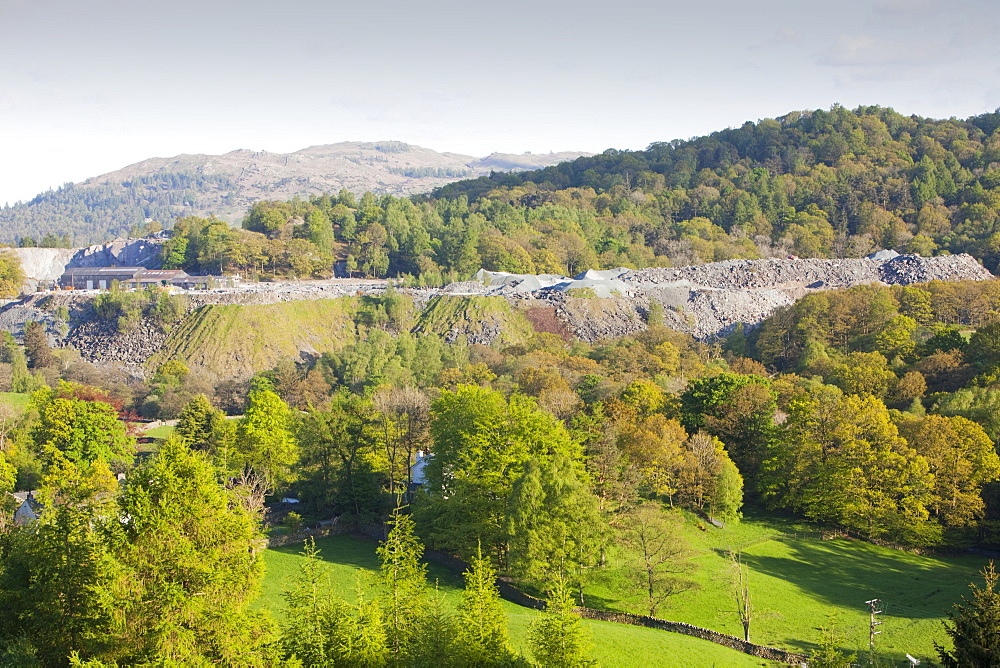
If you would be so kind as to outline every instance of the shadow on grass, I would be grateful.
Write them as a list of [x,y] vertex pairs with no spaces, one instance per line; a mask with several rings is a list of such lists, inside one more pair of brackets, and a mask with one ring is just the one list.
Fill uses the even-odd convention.
[[[321,559],[326,562],[353,566],[370,570],[378,569],[379,563],[374,551],[373,544],[349,535],[339,535],[318,539],[315,543]],[[303,553],[304,545],[300,543],[275,548],[271,548],[274,552],[297,555]]]
[[[316,545],[321,560],[328,563],[349,566],[377,573],[381,565],[375,551],[378,543],[348,534],[327,537],[316,540]],[[432,586],[436,582],[439,587],[446,589],[462,589],[464,582],[462,575],[438,564],[428,563],[428,581]],[[298,555],[303,553],[304,545],[296,544],[271,549],[280,553]]]
[[[891,607],[893,616],[911,619],[940,618],[958,600],[985,561],[969,557],[949,558],[924,557],[876,546],[860,541],[839,539],[827,541],[780,541],[781,548],[775,549],[777,541],[755,546],[743,553],[743,561],[753,570],[791,583],[816,599],[830,605],[858,609],[866,608],[865,601],[875,598],[886,600]],[[721,556],[726,556],[724,550],[715,550]]]

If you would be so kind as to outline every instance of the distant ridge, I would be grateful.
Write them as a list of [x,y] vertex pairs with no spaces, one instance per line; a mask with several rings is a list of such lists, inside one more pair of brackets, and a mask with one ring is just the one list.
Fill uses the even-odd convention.
[[286,200],[296,196],[306,197],[348,189],[358,194],[369,190],[378,194],[406,195],[426,192],[456,180],[487,175],[492,171],[517,171],[537,169],[591,154],[576,152],[519,155],[496,153],[481,158],[447,152],[443,153],[398,141],[346,142],[314,146],[286,154],[240,149],[222,155],[186,154],[165,158],[150,158],[115,171],[45,192],[26,202],[0,209],[0,241],[10,243],[26,236],[41,240],[46,234],[71,235],[71,244],[78,246],[101,242],[124,234],[148,218],[169,225],[177,216],[212,215],[237,223],[251,203],[263,199]]

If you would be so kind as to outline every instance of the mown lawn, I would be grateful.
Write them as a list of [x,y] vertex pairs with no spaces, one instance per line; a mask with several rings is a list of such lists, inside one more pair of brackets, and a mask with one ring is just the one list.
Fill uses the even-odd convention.
[[31,394],[27,393],[4,392],[0,392],[0,404],[9,407],[14,413],[19,415],[27,408],[31,398]]
[[173,425],[162,425],[144,432],[142,435],[147,437],[161,439],[165,439],[172,434],[176,427]]
[[[586,620],[593,645],[592,655],[602,666],[628,668],[641,666],[671,668],[684,668],[696,666],[762,666],[765,662],[706,641],[651,629]],[[349,536],[336,536],[316,541],[322,557],[330,566],[330,586],[335,595],[353,599],[359,586],[364,590],[370,587],[372,571],[378,568],[374,543]],[[299,570],[301,545],[266,550],[265,557],[267,571],[258,605],[267,608],[276,619],[281,620],[283,603],[281,593]],[[528,628],[536,612],[504,601],[514,644],[524,654],[528,654],[527,641]],[[445,601],[453,607],[459,602],[462,579],[447,569],[433,564],[429,566],[429,579],[436,583]]]

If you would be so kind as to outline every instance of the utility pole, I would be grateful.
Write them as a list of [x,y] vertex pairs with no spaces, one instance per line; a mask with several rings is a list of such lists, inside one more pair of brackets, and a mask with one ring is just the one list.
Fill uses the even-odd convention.
[[881,602],[878,598],[866,601],[866,604],[870,606],[870,656],[874,657],[875,636],[882,632],[875,630],[877,626],[882,624],[884,622],[878,621],[877,615],[882,614],[883,610],[879,608]]

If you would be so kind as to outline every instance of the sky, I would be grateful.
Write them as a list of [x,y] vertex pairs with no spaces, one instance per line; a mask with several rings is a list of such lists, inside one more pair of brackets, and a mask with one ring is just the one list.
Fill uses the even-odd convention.
[[494,152],[641,149],[653,142],[684,139],[797,110],[878,104],[905,113],[937,118],[968,117],[1000,108],[1000,0],[844,0],[826,3],[780,0],[694,2],[669,0],[564,1],[386,0],[372,2],[241,0],[0,0],[0,204],[27,200],[49,188],[103,174],[147,158],[248,149],[280,153],[341,141],[399,140],[437,150],[481,156]]

